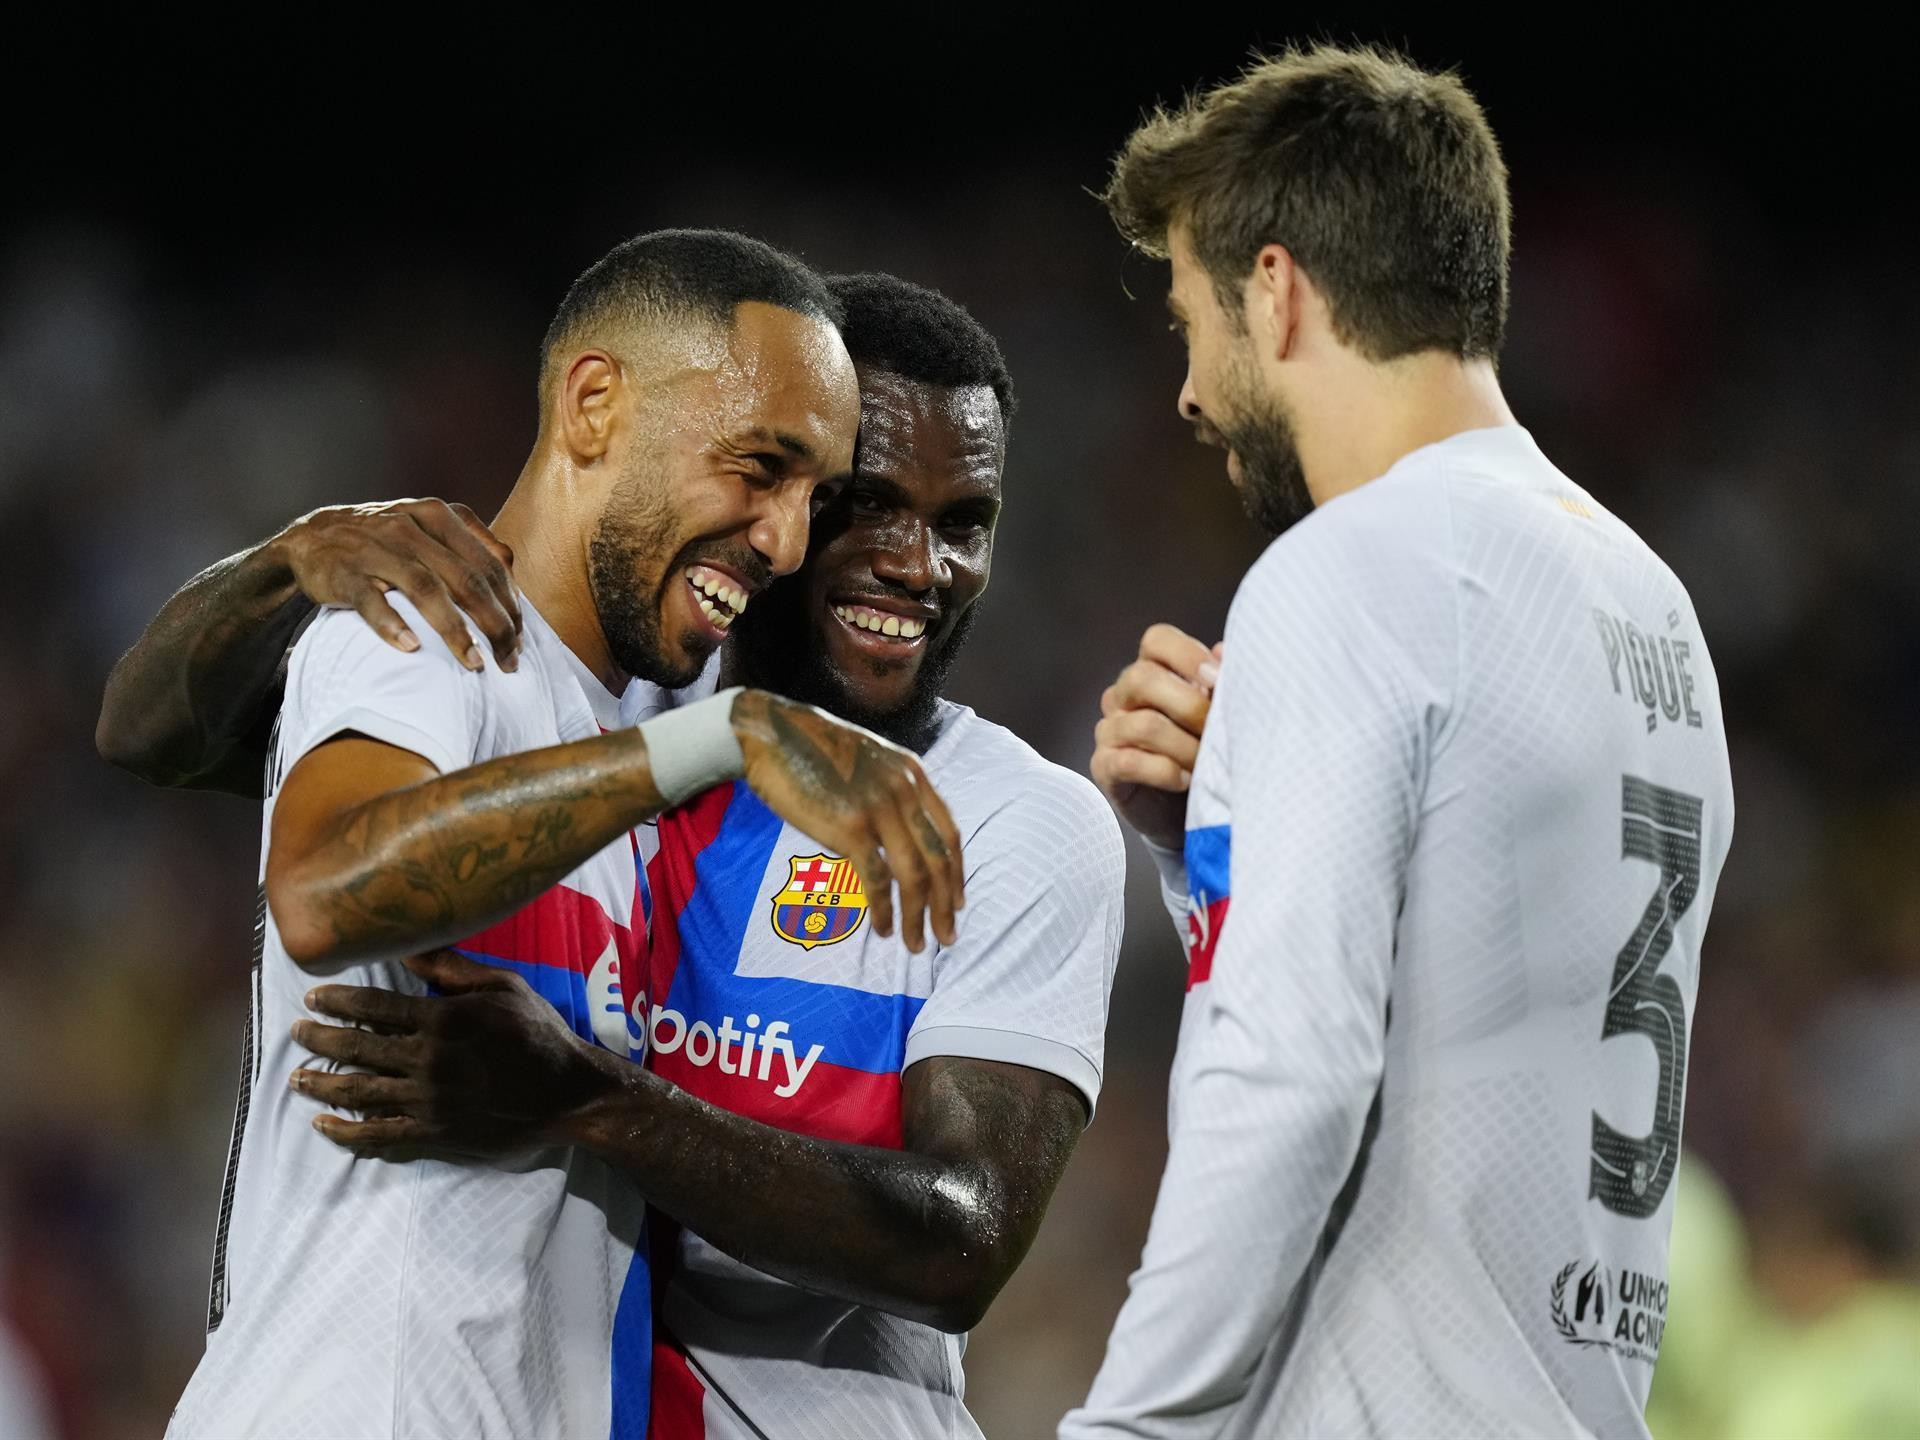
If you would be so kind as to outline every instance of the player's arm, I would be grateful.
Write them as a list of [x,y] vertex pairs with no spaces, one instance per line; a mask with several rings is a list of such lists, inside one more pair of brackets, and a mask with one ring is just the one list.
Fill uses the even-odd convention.
[[1137,656],[1103,694],[1089,773],[1122,819],[1141,836],[1160,875],[1164,902],[1178,927],[1184,924],[1188,890],[1183,852],[1187,798],[1224,646],[1208,647],[1170,624],[1152,625],[1143,635]]
[[1394,938],[1423,765],[1422,722],[1391,651],[1339,581],[1339,567],[1289,558],[1285,571],[1270,566],[1250,604],[1244,594],[1229,625],[1221,704],[1209,723],[1224,724],[1232,758],[1232,896],[1210,978],[1189,1002],[1203,1007],[1177,1054],[1169,1156],[1144,1253],[1089,1400],[1062,1423],[1063,1438],[1213,1436],[1245,1394],[1350,1177],[1382,1072]]
[[102,757],[156,785],[225,790],[258,797],[270,724],[278,706],[281,666],[294,633],[317,603],[354,608],[396,650],[417,650],[421,642],[385,597],[389,590],[405,594],[466,667],[477,671],[482,661],[460,612],[469,614],[504,669],[515,665],[522,621],[509,569],[512,555],[466,507],[426,499],[316,510],[261,544],[216,563],[191,580],[169,600],[108,677],[95,737]]
[[437,1149],[492,1156],[555,1143],[584,1146],[626,1172],[655,1206],[742,1262],[803,1286],[953,1331],[971,1329],[1025,1254],[1087,1117],[1086,1101],[1067,1080],[1025,1066],[937,1055],[913,1064],[902,1077],[903,1149],[863,1146],[801,1135],[732,1114],[581,1038],[519,976],[444,951],[407,962],[443,994],[430,998],[340,986],[320,987],[309,997],[312,1009],[369,1027],[357,1030],[301,1021],[294,1037],[317,1055],[373,1073],[294,1072],[294,1088],[324,1103],[377,1118],[317,1117],[322,1133],[361,1154]]
[[[284,780],[273,811],[266,871],[266,898],[291,959],[313,968],[406,947],[445,944],[506,917],[625,832],[687,796],[683,779],[662,785],[663,765],[684,772],[691,752],[700,786],[742,776],[775,812],[853,858],[868,876],[876,930],[892,933],[892,886],[898,882],[903,933],[910,948],[922,948],[924,915],[945,943],[954,937],[953,912],[964,902],[960,840],[943,804],[911,753],[821,712],[757,690],[725,693],[633,729],[498,758],[443,775],[430,760],[399,746],[351,734],[307,751]],[[718,738],[727,770],[710,764]],[[723,755],[730,734],[737,759]]]

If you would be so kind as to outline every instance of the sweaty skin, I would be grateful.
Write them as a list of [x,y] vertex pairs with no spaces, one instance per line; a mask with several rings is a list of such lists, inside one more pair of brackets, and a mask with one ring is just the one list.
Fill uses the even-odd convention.
[[1053,1075],[1016,1065],[939,1056],[919,1062],[902,1076],[903,1149],[862,1146],[796,1134],[734,1115],[580,1038],[517,976],[440,951],[408,963],[444,994],[431,1000],[342,985],[316,988],[309,1007],[368,1029],[299,1022],[294,1038],[322,1057],[374,1073],[295,1072],[292,1088],[322,1103],[380,1117],[355,1121],[328,1114],[315,1120],[323,1134],[362,1155],[413,1154],[422,1148],[490,1157],[559,1142],[583,1146],[625,1170],[654,1205],[739,1260],[794,1283],[955,1332],[972,1328],[1025,1254],[1088,1113],[1077,1091]]
[[[387,992],[324,985],[312,994],[312,1009],[374,1030],[304,1023],[297,1037],[316,1053],[378,1074],[297,1073],[295,1087],[339,1108],[390,1111],[374,1119],[320,1115],[317,1128],[354,1149],[413,1153],[427,1132],[442,1146],[498,1155],[533,1145],[557,1128],[628,1170],[658,1207],[748,1264],[810,1288],[954,1331],[974,1325],[1029,1247],[1086,1119],[1085,1101],[1065,1079],[1025,1067],[943,1056],[919,1062],[902,1075],[903,1147],[898,1150],[818,1140],[741,1118],[689,1095],[649,1072],[577,1041],[546,1003],[491,970],[464,983],[457,955],[408,962],[449,994],[419,1003]],[[994,393],[985,386],[944,389],[859,365],[862,428],[853,480],[817,513],[806,566],[756,600],[736,627],[766,623],[767,645],[736,632],[727,654],[728,680],[764,673],[765,655],[804,654],[808,674],[777,677],[777,688],[859,719],[904,744],[918,737],[887,722],[913,712],[917,689],[942,675],[989,575],[1006,437]],[[184,609],[199,625],[152,626],[122,666],[167,667],[189,643],[212,653],[196,683],[236,691],[278,660],[280,647],[258,621],[223,626],[216,646],[207,632],[222,607],[203,598]],[[855,630],[835,610],[853,604],[929,620],[924,635],[910,640]],[[813,732],[812,793],[859,760],[836,733]],[[256,682],[220,702],[235,711],[275,706],[279,697]],[[914,817],[919,852],[933,859],[945,842],[929,817]],[[538,807],[478,844],[517,843]],[[168,739],[190,756],[197,731]],[[259,775],[258,758],[221,775]]]
[[[426,760],[396,747],[357,737],[330,741],[303,758],[288,775],[273,811],[266,880],[267,899],[290,957],[304,965],[336,964],[406,946],[446,944],[508,916],[619,836],[668,808],[654,785],[643,732],[628,730],[491,760],[442,777]],[[748,781],[774,811],[892,878],[876,851],[886,843],[899,871],[907,944],[920,945],[920,908],[931,902],[935,932],[951,944],[960,845],[950,817],[911,755],[809,708],[753,690],[733,700],[734,728],[745,756]],[[921,857],[898,837],[930,832],[941,842],[937,857]],[[876,903],[874,921],[881,934],[891,933],[891,911]],[[887,882],[874,879],[875,899]]]

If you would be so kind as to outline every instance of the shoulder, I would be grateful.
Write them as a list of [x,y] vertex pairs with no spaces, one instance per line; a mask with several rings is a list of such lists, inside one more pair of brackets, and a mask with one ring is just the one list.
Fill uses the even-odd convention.
[[1383,476],[1323,504],[1273,541],[1250,569],[1236,597],[1235,605],[1282,597],[1313,612],[1350,602],[1378,603],[1384,593],[1411,594],[1445,585],[1453,569],[1449,470],[1436,458],[1416,455]]
[[1283,664],[1322,660],[1338,668],[1352,661],[1399,676],[1399,687],[1407,692],[1450,693],[1457,662],[1460,586],[1463,576],[1455,535],[1455,459],[1445,444],[1414,453],[1381,477],[1329,501],[1275,540],[1249,571],[1235,595],[1226,626],[1228,654],[1267,654]]
[[1117,819],[1099,791],[1086,777],[1046,759],[1013,732],[955,704],[941,739],[925,759],[929,777],[947,802],[967,843],[975,849],[1059,847],[1063,856],[1070,851],[1124,869],[1124,850]]
[[484,669],[470,672],[406,598],[393,592],[388,599],[420,640],[420,649],[405,653],[390,645],[350,609],[330,608],[320,612],[295,644],[289,662],[285,707],[293,723],[325,724],[339,711],[368,708],[443,730],[459,729],[473,745],[500,720],[517,735],[542,717],[552,716],[551,679],[541,647],[529,643],[516,672],[502,672],[484,646]]

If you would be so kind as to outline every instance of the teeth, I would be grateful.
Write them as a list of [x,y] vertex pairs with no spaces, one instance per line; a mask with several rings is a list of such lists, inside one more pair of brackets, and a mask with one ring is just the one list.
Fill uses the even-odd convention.
[[727,629],[734,617],[730,614],[724,613],[707,600],[703,599],[697,602],[704,616],[713,624],[723,630]]
[[834,606],[834,613],[850,625],[890,637],[914,639],[924,634],[927,627],[927,621],[882,614],[866,607]]
[[[743,591],[733,587],[722,577],[703,567],[689,567],[686,573],[687,578],[698,594],[708,597],[699,602],[704,613],[723,626],[746,608],[750,597]],[[725,606],[732,614],[710,614],[714,606]]]

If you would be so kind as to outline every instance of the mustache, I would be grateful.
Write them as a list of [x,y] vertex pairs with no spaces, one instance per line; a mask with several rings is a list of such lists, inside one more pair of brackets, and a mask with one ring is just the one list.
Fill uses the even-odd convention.
[[711,563],[729,568],[746,580],[755,591],[765,590],[775,579],[766,560],[753,547],[735,545],[720,541],[695,541],[683,546],[667,569],[662,581],[669,580],[690,565],[698,563]]
[[1191,421],[1196,441],[1200,444],[1222,449],[1232,448],[1225,436],[1205,419]]
[[932,611],[938,617],[943,617],[947,606],[935,591],[925,595],[902,587],[888,587],[884,586],[855,591],[842,590],[836,586],[832,592],[837,602],[857,604],[866,601],[904,601],[920,609]]

